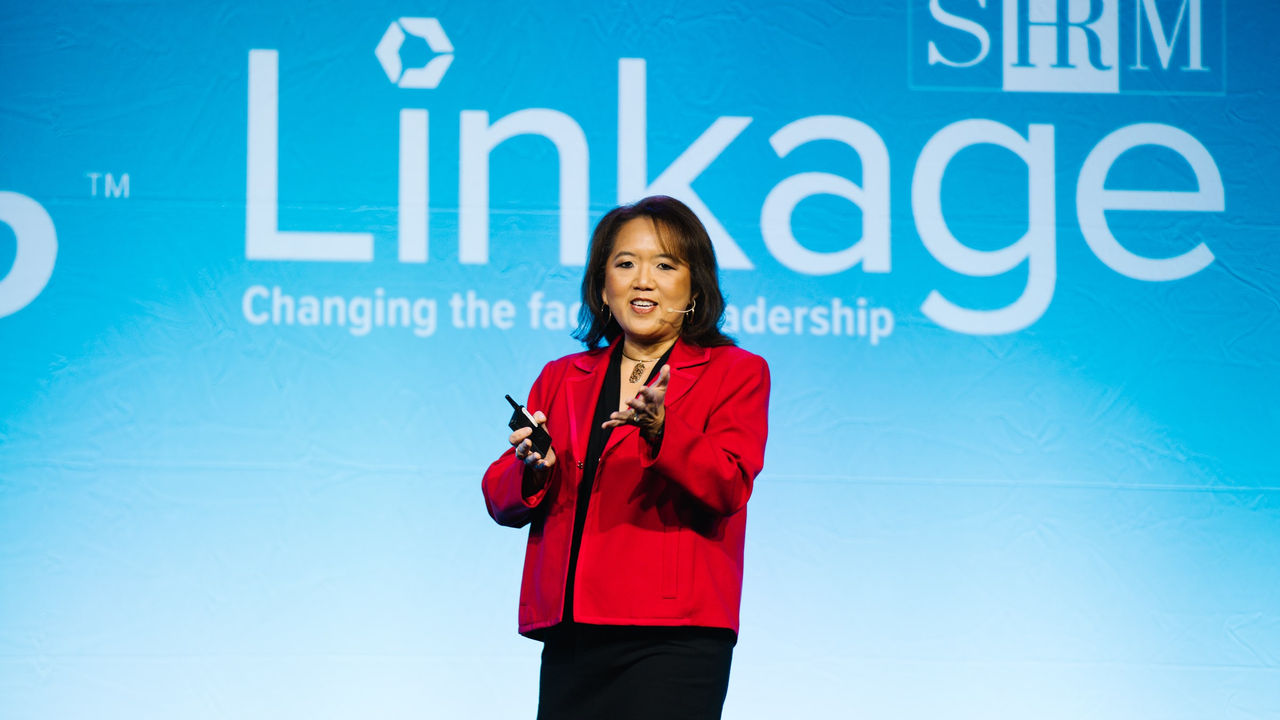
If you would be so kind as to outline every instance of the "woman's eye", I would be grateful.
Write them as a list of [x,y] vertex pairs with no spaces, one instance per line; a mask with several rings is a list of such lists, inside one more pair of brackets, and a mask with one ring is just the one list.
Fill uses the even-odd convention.
[[623,260],[625,261],[620,261],[614,266],[620,268],[628,268],[632,266],[632,262]]
[[658,268],[665,270],[674,270],[675,267],[667,263],[659,263]]

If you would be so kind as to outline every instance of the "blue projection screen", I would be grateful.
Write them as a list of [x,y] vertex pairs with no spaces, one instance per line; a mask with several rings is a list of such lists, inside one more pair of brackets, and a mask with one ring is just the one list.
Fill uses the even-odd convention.
[[767,462],[751,502],[741,631],[726,718],[1259,718],[1280,716],[1280,209],[1280,97],[1275,50],[1280,7],[1241,0],[903,0],[896,2],[361,2],[48,2],[6,3],[0,32],[0,718],[508,718],[533,716],[540,645],[516,635],[517,594],[525,536],[489,520],[478,487],[483,468],[506,447],[506,392],[522,398],[543,362],[574,350],[578,289],[592,223],[614,205],[654,193],[683,198],[711,228],[729,304],[725,330],[770,362],[774,381]]

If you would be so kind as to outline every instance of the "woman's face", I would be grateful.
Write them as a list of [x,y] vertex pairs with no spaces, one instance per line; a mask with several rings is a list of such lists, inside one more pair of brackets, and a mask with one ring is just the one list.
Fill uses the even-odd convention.
[[650,218],[640,217],[624,223],[615,238],[611,254],[606,263],[603,299],[620,326],[627,340],[633,345],[648,346],[659,345],[678,336],[685,316],[680,311],[687,309],[691,301],[691,275],[688,265],[665,251],[661,245],[656,227]]

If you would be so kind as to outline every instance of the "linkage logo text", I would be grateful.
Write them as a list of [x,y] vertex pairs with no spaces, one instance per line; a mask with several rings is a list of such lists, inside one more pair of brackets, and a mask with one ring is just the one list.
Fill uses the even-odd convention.
[[[491,152],[516,136],[538,136],[553,144],[557,162],[560,265],[582,267],[587,259],[590,160],[603,142],[616,142],[616,202],[620,204],[658,193],[683,199],[706,224],[722,270],[753,270],[757,265],[694,188],[699,177],[732,144],[753,143],[780,159],[808,143],[840,143],[857,153],[862,168],[859,179],[814,170],[781,177],[762,195],[739,198],[739,203],[759,203],[758,225],[736,224],[735,232],[760,232],[764,254],[799,275],[826,276],[851,270],[886,276],[894,271],[889,146],[876,128],[855,117],[830,114],[800,117],[769,127],[767,144],[742,132],[756,118],[734,115],[718,116],[659,173],[649,171],[647,60],[618,57],[617,130],[604,138],[591,137],[575,117],[552,107],[524,107],[495,118],[485,109],[401,107],[399,111],[397,258],[400,263],[425,263],[429,260],[431,187],[443,181],[457,184],[457,229],[447,237],[456,243],[459,264],[489,264]],[[1195,275],[1214,261],[1214,255],[1199,235],[1172,239],[1176,251],[1150,255],[1126,245],[1109,224],[1107,211],[1220,213],[1226,205],[1225,184],[1209,149],[1188,131],[1166,123],[1144,122],[1114,128],[1080,157],[1059,157],[1056,125],[1042,122],[1013,126],[985,117],[958,118],[938,128],[908,162],[894,161],[894,172],[910,174],[909,216],[895,220],[901,240],[918,240],[933,259],[956,274],[977,278],[1004,275],[1026,265],[1022,294],[997,308],[968,306],[932,289],[919,310],[939,326],[966,334],[987,335],[1013,333],[1035,323],[1049,307],[1056,289],[1059,233],[1067,226],[1059,215],[1058,183],[1074,185],[1074,218],[1084,241],[1099,261],[1121,275],[1146,282],[1167,282]],[[271,49],[249,50],[245,259],[253,261],[373,262],[376,230],[284,229],[279,224],[280,94],[279,53]],[[1026,207],[999,205],[999,215],[1027,228],[1022,237],[995,251],[968,246],[952,233],[943,199],[942,184],[958,155],[974,145],[1007,149],[1025,167]],[[1183,159],[1195,178],[1191,189],[1116,186],[1107,179],[1118,158],[1138,146]],[[792,215],[803,200],[821,194],[843,199],[859,211],[839,236],[842,247],[815,249],[796,236]],[[1116,9],[1104,0],[1085,6],[1060,0],[1064,22],[1063,62],[1075,62],[1073,38],[1083,33],[1084,62],[1112,63],[1093,15]],[[429,179],[429,115],[455,111],[457,133],[430,139],[457,148],[457,175]],[[405,88],[408,73],[390,59],[404,29],[427,34],[428,25],[400,19],[386,34],[378,56],[389,79]],[[266,323],[265,303],[287,310],[295,301],[261,284],[245,295],[245,316],[255,323]],[[1182,28],[1202,27],[1200,0],[1184,0],[1182,20],[1164,18],[1157,34],[1169,44],[1188,37]],[[867,308],[870,326],[858,320],[858,336],[884,337],[892,327],[886,319],[883,333],[874,336],[875,308]],[[319,317],[319,298],[297,300],[310,318]],[[377,325],[379,296],[355,298],[358,308],[371,307]],[[1054,61],[1033,48],[1027,57],[1055,72]],[[440,57],[453,48],[441,31],[433,49]],[[1044,22],[1033,12],[1025,35],[1037,35]],[[407,318],[414,305],[402,298],[398,318]],[[822,316],[832,318],[851,308],[833,305]],[[788,317],[760,306],[756,317]],[[1028,0],[1010,0],[1006,7],[1029,9]],[[1177,54],[1172,48],[1164,58],[1173,69]],[[1065,133],[1079,132],[1078,124],[1068,122]],[[432,319],[423,305],[424,332]],[[1153,13],[1165,9],[1143,0]],[[968,210],[951,204],[950,214]],[[967,32],[987,31],[974,23]],[[458,314],[466,301],[458,294]],[[1073,13],[1090,10],[1080,21]]]

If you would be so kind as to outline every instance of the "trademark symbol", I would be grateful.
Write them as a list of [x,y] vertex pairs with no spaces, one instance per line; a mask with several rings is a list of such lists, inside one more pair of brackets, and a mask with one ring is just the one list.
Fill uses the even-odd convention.
[[[130,195],[130,178],[127,172],[117,175],[110,172],[86,172],[85,176],[90,180],[90,196],[114,199],[128,199]],[[99,179],[103,180],[100,193]]]

